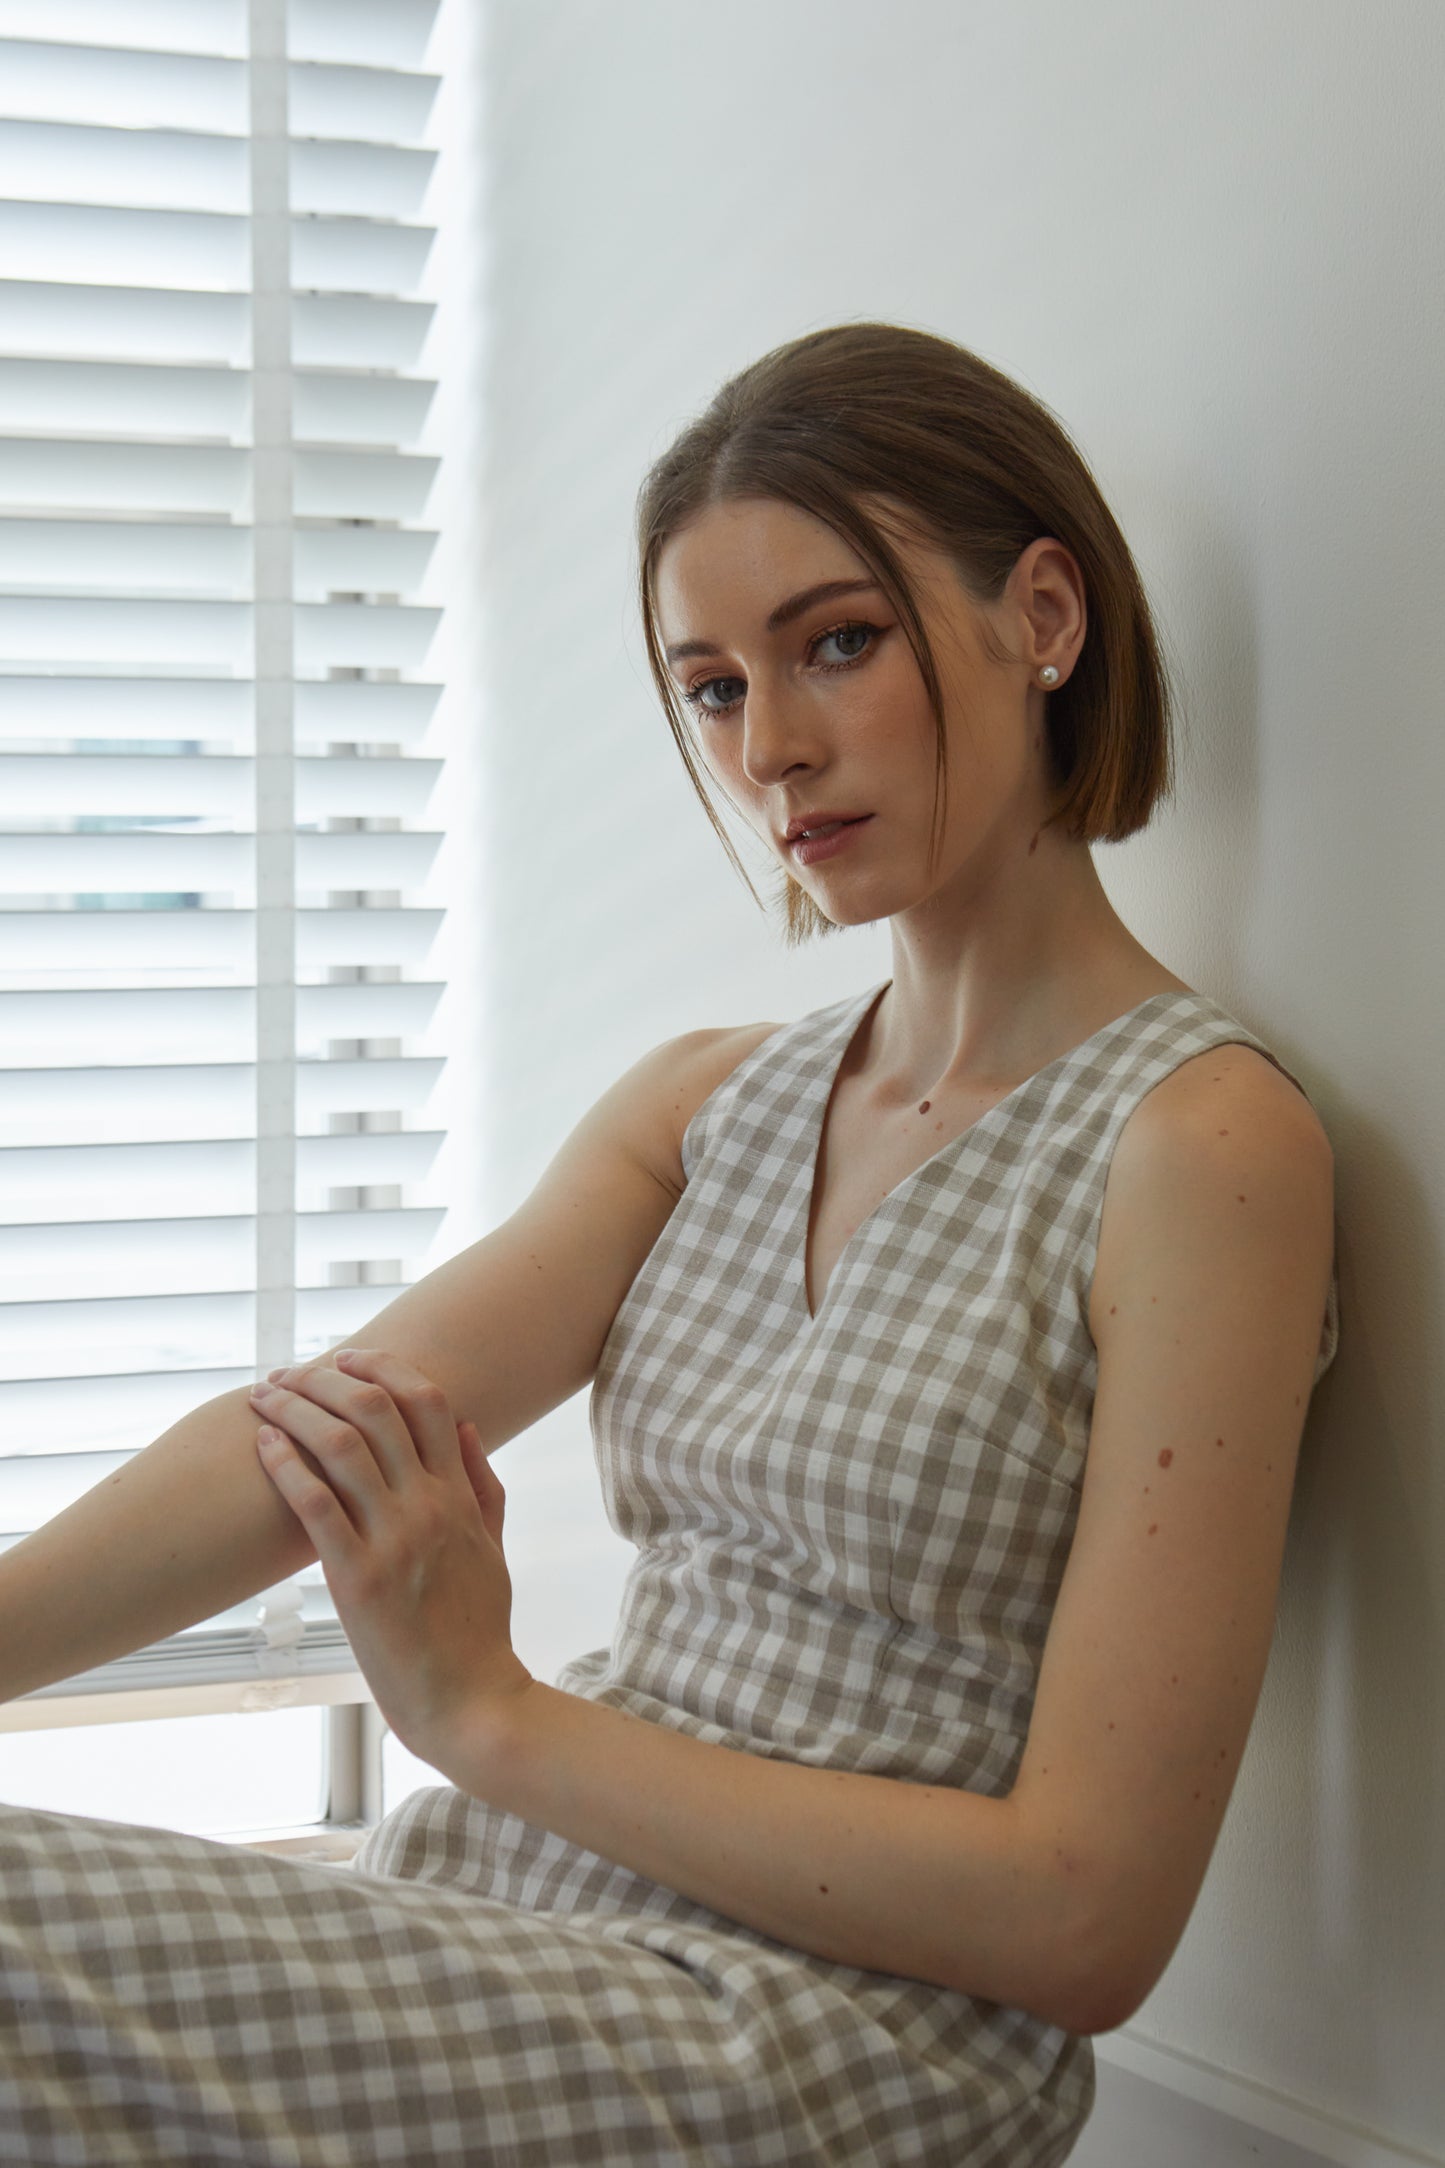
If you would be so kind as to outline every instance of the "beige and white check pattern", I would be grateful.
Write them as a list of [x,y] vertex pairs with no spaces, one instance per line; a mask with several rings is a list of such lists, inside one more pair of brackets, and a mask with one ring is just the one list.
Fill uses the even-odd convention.
[[[0,2163],[325,2168],[404,2161],[416,2168],[634,2168],[1058,2168],[1074,2147],[1094,2099],[1093,2045],[1019,2009],[812,1957],[448,1786],[413,1794],[374,1830],[349,1868],[298,1861],[127,1825],[0,1807]],[[1086,1316],[1104,1182],[1122,1124],[1147,1091],[1189,1056],[1234,1041],[1269,1050],[1203,995],[1159,993],[1041,1071],[899,1184],[843,1250],[815,1320],[803,1294],[803,1248],[817,1144],[832,1080],[877,987],[780,1027],[709,1097],[683,1140],[688,1187],[616,1316],[591,1396],[594,1441],[609,1520],[636,1548],[612,1644],[565,1665],[558,1686],[745,1751],[1004,1795],[1024,1751],[1037,1669],[1077,1515],[1095,1380]],[[1332,1282],[1316,1376],[1338,1341],[1337,1285]]]

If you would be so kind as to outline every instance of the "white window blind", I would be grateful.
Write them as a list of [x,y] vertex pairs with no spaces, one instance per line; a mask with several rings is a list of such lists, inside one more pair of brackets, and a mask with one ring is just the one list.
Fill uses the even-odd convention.
[[[426,1268],[443,1214],[425,1187],[442,1136],[427,1120],[443,1057],[430,1033],[442,987],[427,965],[441,915],[432,890],[438,772],[428,655],[440,610],[425,598],[437,458],[418,449],[435,385],[425,374],[434,76],[425,65],[437,0],[48,0],[44,8],[0,0],[0,1548],[38,1526],[204,1399],[348,1335]],[[318,1566],[258,1599],[45,1693],[355,1669]]]

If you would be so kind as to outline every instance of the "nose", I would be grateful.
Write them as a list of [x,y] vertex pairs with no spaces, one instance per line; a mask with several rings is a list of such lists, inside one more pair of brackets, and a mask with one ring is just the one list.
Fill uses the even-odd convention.
[[745,775],[756,786],[763,789],[790,774],[795,768],[813,766],[817,749],[813,741],[814,725],[807,703],[792,699],[784,689],[760,687],[756,679],[750,680],[743,707],[742,764]]

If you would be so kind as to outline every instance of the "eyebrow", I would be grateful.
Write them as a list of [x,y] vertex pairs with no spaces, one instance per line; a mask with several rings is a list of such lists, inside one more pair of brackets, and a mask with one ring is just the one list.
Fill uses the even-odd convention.
[[[825,581],[798,592],[777,606],[766,621],[766,630],[770,634],[782,629],[816,604],[839,596],[867,591],[883,592],[871,577]],[[718,643],[703,639],[680,643],[665,649],[667,663],[720,653]]]

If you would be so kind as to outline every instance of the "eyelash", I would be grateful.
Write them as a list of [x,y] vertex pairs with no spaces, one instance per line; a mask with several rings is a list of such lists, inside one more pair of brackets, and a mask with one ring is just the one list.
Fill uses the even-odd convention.
[[[809,643],[807,652],[810,656],[817,647],[830,638],[854,631],[866,632],[873,636],[869,644],[856,655],[837,663],[821,663],[813,666],[819,670],[831,672],[854,668],[871,656],[885,628],[860,620],[849,620],[819,632]],[[706,705],[701,696],[711,685],[732,681],[725,677],[711,677],[680,693],[682,700],[697,714],[716,719],[726,717],[739,703],[736,699],[721,707]]]

